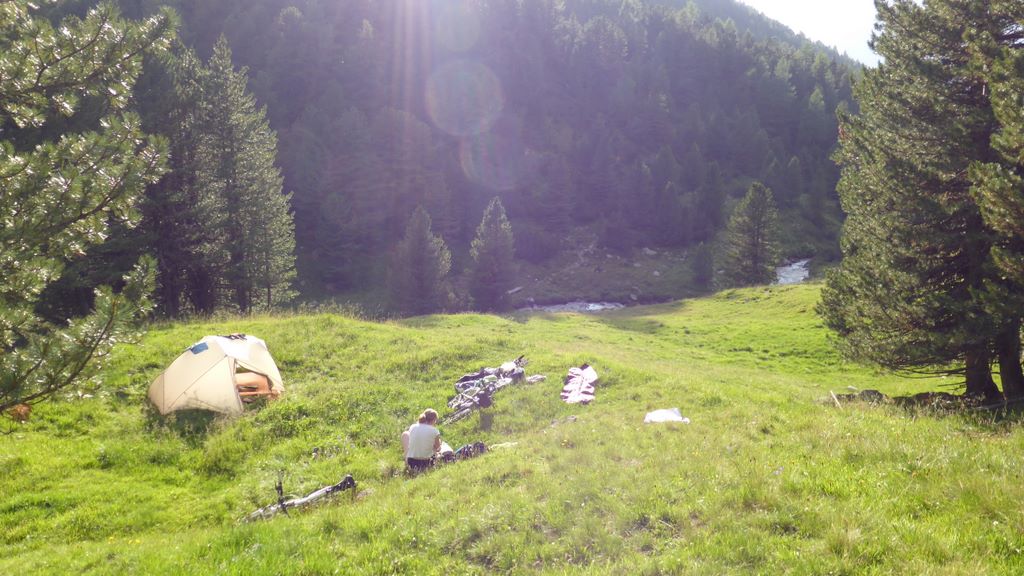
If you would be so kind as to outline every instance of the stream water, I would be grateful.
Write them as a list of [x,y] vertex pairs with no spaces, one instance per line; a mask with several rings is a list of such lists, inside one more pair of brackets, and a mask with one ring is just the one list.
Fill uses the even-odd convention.
[[777,279],[776,283],[780,285],[798,284],[808,279],[809,275],[809,259],[803,259],[781,267],[776,267]]
[[[588,313],[619,309],[626,307],[626,305],[618,302],[597,302],[574,301],[566,303],[542,306],[532,306],[519,309],[523,311],[528,311],[554,313],[563,312]],[[803,259],[784,266],[776,267],[777,277],[776,284],[783,285],[797,284],[806,281],[809,276],[809,259]]]
[[526,311],[538,311],[551,313],[562,312],[598,312],[606,310],[612,310],[624,308],[624,304],[613,302],[594,302],[574,301],[562,304],[543,306],[534,306],[520,309]]

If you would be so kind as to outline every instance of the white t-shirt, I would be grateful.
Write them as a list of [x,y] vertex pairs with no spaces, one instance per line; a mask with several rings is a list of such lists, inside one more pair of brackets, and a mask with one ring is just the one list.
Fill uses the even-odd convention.
[[416,423],[409,428],[409,443],[405,458],[428,459],[434,454],[434,448],[435,440],[441,433],[432,425],[420,423]]

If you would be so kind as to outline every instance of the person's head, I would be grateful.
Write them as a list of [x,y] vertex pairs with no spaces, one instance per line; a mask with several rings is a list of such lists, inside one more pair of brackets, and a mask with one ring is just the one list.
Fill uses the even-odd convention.
[[426,409],[419,417],[418,422],[422,424],[427,424],[434,425],[437,421],[438,415],[436,411],[432,409]]

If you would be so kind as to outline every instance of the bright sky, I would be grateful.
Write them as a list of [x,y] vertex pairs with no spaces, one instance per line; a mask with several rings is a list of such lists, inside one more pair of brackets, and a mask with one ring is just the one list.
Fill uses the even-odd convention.
[[739,0],[772,19],[776,20],[811,39],[833,47],[859,61],[872,66],[878,63],[878,57],[866,46],[873,29],[875,15],[874,0]]

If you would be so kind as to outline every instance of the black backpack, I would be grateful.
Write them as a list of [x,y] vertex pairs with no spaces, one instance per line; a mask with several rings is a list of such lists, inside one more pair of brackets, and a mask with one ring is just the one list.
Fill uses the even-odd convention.
[[461,460],[474,457],[484,453],[487,451],[487,446],[482,442],[478,441],[471,444],[464,445],[455,450],[453,456],[457,459]]

